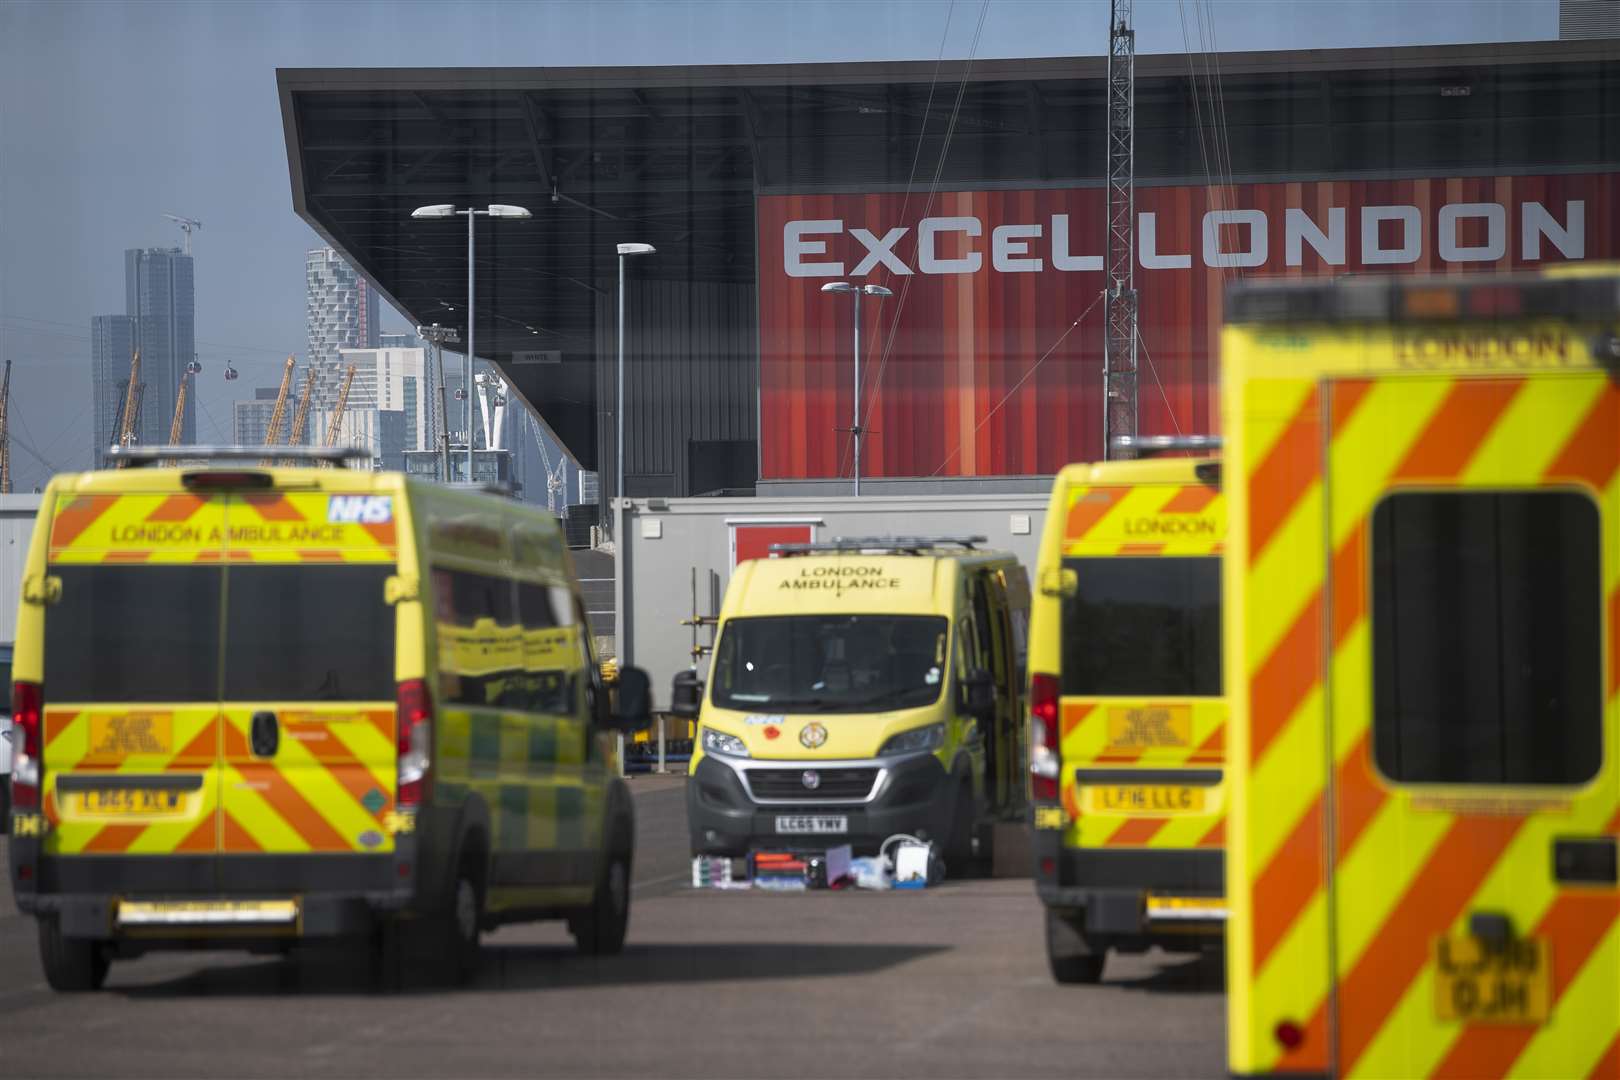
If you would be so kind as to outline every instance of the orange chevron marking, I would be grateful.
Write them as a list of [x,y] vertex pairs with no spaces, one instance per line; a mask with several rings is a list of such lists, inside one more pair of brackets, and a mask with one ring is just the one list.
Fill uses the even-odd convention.
[[59,508],[53,518],[50,545],[53,552],[70,545],[77,539],[119,499],[117,495],[90,495],[78,497],[64,507]]
[[1144,753],[1145,748],[1137,747],[1138,748],[1116,749],[1106,750],[1096,755],[1092,760],[1097,763],[1108,763],[1112,764],[1137,762]]
[[[1097,709],[1096,703],[1077,703],[1063,705],[1061,712],[1061,738],[1066,738]],[[389,736],[393,734],[390,727]]]
[[225,852],[258,852],[263,850],[261,845],[243,828],[229,812],[222,809],[219,816],[219,826],[221,850]]
[[105,562],[112,563],[140,563],[148,561],[154,553],[150,550],[133,550],[121,549],[106,551],[103,557]]
[[[1326,1014],[1319,1010],[1304,1026],[1304,1039],[1293,1051],[1286,1052],[1275,1068],[1279,1072],[1299,1072],[1319,1074],[1326,1074],[1328,1066],[1328,1040]],[[1345,1074],[1341,1069],[1340,1076]]]
[[178,522],[187,520],[207,504],[207,500],[192,494],[175,494],[169,496],[146,517],[146,521],[165,522]]
[[1202,848],[1223,846],[1225,840],[1226,820],[1224,815],[1208,832],[1197,841],[1196,846]]
[[1127,543],[1120,547],[1119,552],[1120,556],[1154,556],[1162,554],[1165,549],[1166,545],[1162,543]]
[[1454,382],[1438,409],[1393,474],[1394,480],[1450,479],[1458,474],[1479,449],[1485,437],[1497,423],[1514,398],[1529,382],[1524,379],[1465,379]]
[[1545,474],[1547,480],[1582,480],[1600,491],[1607,487],[1620,465],[1620,443],[1615,434],[1620,428],[1620,393],[1611,382],[1605,389]]
[[70,712],[47,710],[44,717],[44,750],[48,753],[51,747],[60,736],[70,727],[72,723],[80,714],[76,711]]
[[364,713],[367,720],[393,745],[396,740],[396,717],[394,711],[377,710]]
[[1082,539],[1126,494],[1126,490],[1119,488],[1093,488],[1070,507],[1066,523],[1065,540]]
[[1255,560],[1320,473],[1318,391],[1313,388],[1277,441],[1250,476],[1251,500],[1249,511],[1250,559]]
[[210,813],[176,846],[175,851],[193,853],[214,851],[218,843],[217,814]]
[[146,829],[146,825],[131,825],[109,824],[101,827],[82,849],[84,853],[122,853],[127,851],[131,845]]
[[1319,588],[1251,679],[1251,763],[1258,763],[1299,705],[1319,680],[1322,593]]
[[1143,845],[1149,843],[1155,835],[1170,823],[1168,818],[1134,818],[1125,822],[1109,836],[1105,842],[1105,846]]
[[301,561],[312,562],[341,562],[345,560],[345,555],[341,550],[331,549],[298,549],[297,556]]
[[[1620,914],[1620,902],[1611,896],[1567,893],[1560,895],[1535,929],[1532,936],[1548,939],[1551,964],[1551,1003],[1555,1005]],[[1484,1079],[1503,1076],[1524,1050],[1538,1029],[1526,1026],[1475,1025],[1465,1028],[1433,1075]]]
[[1079,821],[1081,813],[1073,784],[1065,784],[1062,788],[1062,803],[1071,821]]
[[1352,532],[1334,555],[1330,572],[1332,576],[1332,595],[1331,627],[1332,645],[1336,649],[1366,613],[1370,570],[1367,564],[1366,519],[1357,522]]
[[1374,380],[1358,379],[1348,379],[1333,382],[1331,386],[1329,409],[1333,432],[1341,432],[1361,404],[1364,397],[1375,385]]
[[1214,729],[1195,749],[1192,756],[1194,759],[1207,760],[1211,755],[1215,755],[1217,759],[1224,758],[1226,722],[1222,721]]
[[361,523],[361,527],[381,546],[389,548],[396,547],[397,541],[396,522],[389,521],[380,523]]
[[1322,862],[1322,800],[1320,792],[1253,883],[1253,954],[1250,969],[1258,974],[1268,958],[1292,925],[1297,914],[1304,909],[1320,886],[1324,870]]
[[1608,605],[1609,637],[1610,654],[1609,663],[1608,695],[1612,698],[1620,689],[1620,588],[1610,594]]
[[289,499],[280,494],[244,494],[239,497],[243,503],[254,509],[264,521],[279,521],[302,522],[306,520]]
[[1364,731],[1336,769],[1335,789],[1336,813],[1335,821],[1337,858],[1342,859],[1348,856],[1362,833],[1386,802],[1388,795],[1373,773],[1371,762],[1372,749],[1370,732]]
[[238,769],[246,778],[268,785],[258,792],[275,810],[285,823],[297,832],[315,851],[348,851],[353,847],[297,790],[278,769],[271,766],[238,765]]
[[1523,824],[1523,818],[1460,819],[1452,824],[1355,965],[1339,984],[1339,1065],[1342,1075],[1350,1074],[1430,955],[1430,940],[1448,931]]
[[1220,495],[1219,488],[1203,484],[1182,486],[1171,499],[1160,508],[1160,513],[1198,513],[1204,509]]
[[1615,1036],[1597,1065],[1588,1075],[1589,1080],[1611,1080],[1615,1077],[1620,1076],[1620,1032]]
[[165,771],[195,771],[199,760],[205,761],[211,766],[215,759],[218,751],[218,737],[216,729],[217,720],[212,720],[173,757],[165,766]]

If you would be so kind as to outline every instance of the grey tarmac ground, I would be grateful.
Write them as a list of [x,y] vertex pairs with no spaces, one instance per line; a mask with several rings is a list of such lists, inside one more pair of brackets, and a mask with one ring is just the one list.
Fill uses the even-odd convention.
[[377,995],[337,960],[317,958],[299,962],[231,954],[166,954],[115,965],[104,993],[61,997],[46,988],[37,960],[33,925],[0,893],[0,1077],[509,1077],[1211,1077],[1225,1074],[1220,964],[1190,956],[1114,957],[1101,987],[1057,987],[1046,974],[1040,908],[1027,879],[952,883],[921,893],[721,893],[690,890],[680,778],[633,778],[639,821],[636,883],[629,945],[621,956],[599,960],[576,956],[561,925],[507,928],[489,937],[477,981],[468,989]]

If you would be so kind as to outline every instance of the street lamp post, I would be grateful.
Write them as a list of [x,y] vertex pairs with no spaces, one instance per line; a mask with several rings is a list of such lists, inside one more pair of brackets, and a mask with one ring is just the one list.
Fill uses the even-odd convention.
[[[617,247],[619,276],[617,306],[617,359],[615,419],[616,423],[616,472],[615,501],[624,498],[624,407],[625,262],[627,257],[655,254],[656,250],[653,245],[642,243],[619,243]],[[617,539],[615,522],[615,540]]]
[[863,433],[861,422],[860,387],[861,294],[879,297],[893,296],[891,290],[875,284],[858,286],[845,282],[832,282],[823,285],[820,290],[825,293],[851,294],[853,298],[853,367],[854,399],[852,432],[854,441],[853,448],[853,494],[858,497],[860,493],[861,467],[861,441]]
[[410,216],[414,219],[447,218],[453,216],[466,216],[468,221],[468,275],[467,346],[464,356],[464,390],[467,448],[466,481],[470,483],[474,482],[473,398],[471,393],[475,350],[475,217],[526,219],[532,216],[529,210],[519,206],[504,204],[490,204],[484,209],[458,208],[453,204],[435,204],[417,208]]

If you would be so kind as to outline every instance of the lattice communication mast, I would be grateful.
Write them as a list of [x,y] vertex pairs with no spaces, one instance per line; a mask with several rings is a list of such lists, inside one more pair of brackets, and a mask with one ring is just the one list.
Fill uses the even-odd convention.
[[1110,0],[1110,43],[1107,72],[1107,235],[1104,373],[1104,458],[1134,457],[1134,451],[1114,449],[1115,438],[1137,435],[1138,409],[1137,386],[1137,343],[1138,297],[1135,286],[1134,135],[1134,31],[1131,27],[1131,0]]

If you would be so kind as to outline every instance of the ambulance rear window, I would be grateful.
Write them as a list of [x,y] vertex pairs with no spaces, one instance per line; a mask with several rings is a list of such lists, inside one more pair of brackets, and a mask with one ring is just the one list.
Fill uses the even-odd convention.
[[54,703],[106,702],[111,703],[215,701],[218,697],[219,619],[222,574],[218,566],[57,565],[50,570],[63,581],[60,599],[45,610],[45,692]]
[[289,564],[285,565],[231,566],[228,570],[228,607],[224,695],[226,701],[389,701],[395,697],[395,609],[385,603],[385,583],[394,566],[364,564],[332,565]]
[[1392,780],[1411,783],[1572,784],[1592,779],[1601,765],[1602,671],[1600,522],[1597,507],[1582,493],[1545,491],[1405,493],[1388,497],[1376,508],[1372,523],[1372,613],[1374,748],[1378,768]]
[[1063,601],[1062,694],[1078,696],[1217,696],[1221,694],[1221,574],[1219,557],[1098,557],[1065,559],[1064,566],[1077,572],[1078,590]]

